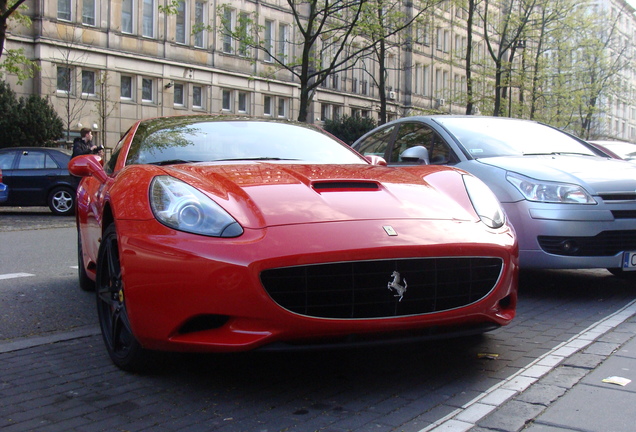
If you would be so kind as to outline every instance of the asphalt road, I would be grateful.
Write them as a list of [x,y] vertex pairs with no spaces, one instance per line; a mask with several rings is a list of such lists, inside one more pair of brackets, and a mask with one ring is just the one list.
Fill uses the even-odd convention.
[[[115,430],[181,431],[192,430],[252,431],[418,431],[524,368],[559,345],[636,299],[636,288],[603,270],[522,272],[518,313],[512,324],[483,336],[388,348],[319,352],[179,356],[162,375],[140,376],[123,373],[110,364],[98,334],[75,338],[73,331],[96,328],[93,295],[77,288],[74,218],[60,218],[43,212],[0,211],[0,354],[0,400],[18,400],[17,405],[0,402],[0,430],[75,430],[82,431]],[[26,349],[10,348],[18,341],[30,341],[46,335],[71,335],[56,344],[34,343]],[[22,272],[33,276],[4,278]]]

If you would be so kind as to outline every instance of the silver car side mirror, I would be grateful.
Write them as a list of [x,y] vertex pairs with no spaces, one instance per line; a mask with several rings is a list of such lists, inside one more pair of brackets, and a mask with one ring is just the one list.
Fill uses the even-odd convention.
[[407,162],[423,164],[427,165],[430,164],[428,151],[425,147],[421,146],[416,146],[409,148],[400,154],[400,160],[403,162]]

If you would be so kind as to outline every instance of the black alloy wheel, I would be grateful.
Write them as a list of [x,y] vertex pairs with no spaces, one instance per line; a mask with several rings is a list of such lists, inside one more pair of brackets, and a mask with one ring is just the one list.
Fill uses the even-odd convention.
[[96,280],[96,293],[98,314],[102,335],[110,357],[114,364],[123,370],[133,372],[142,372],[146,370],[149,361],[150,353],[142,347],[133,334],[126,309],[125,292],[119,256],[118,241],[114,223],[105,230],[100,247],[98,257]]

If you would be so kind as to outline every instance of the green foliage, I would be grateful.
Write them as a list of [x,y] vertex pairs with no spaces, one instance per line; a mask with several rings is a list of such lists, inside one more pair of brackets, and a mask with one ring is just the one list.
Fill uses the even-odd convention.
[[24,50],[20,48],[21,49],[6,49],[3,56],[2,62],[0,62],[0,78],[3,78],[3,69],[6,73],[13,74],[17,77],[17,84],[23,84],[25,80],[33,77],[35,72],[39,67],[35,62],[27,58],[24,54]]
[[0,117],[0,148],[20,146],[43,146],[52,143],[63,136],[64,126],[62,121],[48,100],[36,95],[32,95],[28,97],[22,97],[18,100],[15,94],[6,83],[0,81],[0,110],[4,115]]
[[19,126],[16,121],[19,115],[19,104],[16,95],[6,82],[0,81],[0,112],[4,113],[0,117],[0,148],[5,147],[16,146],[15,140],[21,133]]
[[326,120],[324,124],[324,129],[346,143],[350,145],[367,132],[376,127],[376,121],[369,117],[352,116],[342,116],[344,117],[333,120]]

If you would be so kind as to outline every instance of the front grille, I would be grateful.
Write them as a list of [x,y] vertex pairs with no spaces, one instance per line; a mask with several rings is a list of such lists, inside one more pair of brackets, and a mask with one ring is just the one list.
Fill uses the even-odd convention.
[[614,193],[602,193],[598,195],[606,202],[621,201],[621,202],[626,201],[636,201],[636,192],[616,192]]
[[612,214],[615,219],[635,219],[636,217],[636,210],[614,210],[613,209]]
[[540,246],[546,252],[558,255],[573,256],[612,256],[624,251],[632,251],[636,250],[636,230],[624,230],[620,231],[605,231],[593,237],[572,237],[550,236],[539,236],[538,239]]
[[[345,319],[354,319],[392,317],[433,313],[469,305],[485,297],[495,286],[500,276],[503,263],[500,258],[451,257],[447,258],[422,258],[321,264],[265,270],[261,274],[262,284],[274,301],[284,308],[298,314],[314,317]],[[401,300],[395,289],[389,289],[388,284],[394,280],[393,272],[398,272],[401,278],[400,285],[407,287]]]

